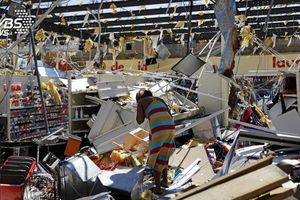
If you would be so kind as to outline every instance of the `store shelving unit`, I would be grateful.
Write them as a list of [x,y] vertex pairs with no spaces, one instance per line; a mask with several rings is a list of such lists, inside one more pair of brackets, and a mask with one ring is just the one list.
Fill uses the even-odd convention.
[[85,98],[87,95],[91,96],[98,97],[98,91],[94,88],[90,88],[88,81],[88,78],[80,78],[72,79],[70,75],[68,77],[68,90],[69,106],[68,104],[70,116],[69,121],[69,132],[75,135],[82,137],[87,137],[90,130],[90,128],[87,123],[91,119],[93,115],[97,115],[98,111],[99,111],[100,105],[93,104],[89,100]]
[[[34,138],[43,136],[48,134],[45,128],[45,122],[41,104],[39,103],[30,102],[25,105],[20,104],[16,106],[11,105],[11,97],[16,94],[11,91],[11,87],[6,88],[7,92],[3,91],[3,94],[5,94],[3,103],[0,105],[1,113],[6,115],[6,133],[2,137],[3,141],[11,142],[32,140]],[[50,132],[54,131],[62,127],[67,127],[69,122],[68,119],[68,105],[65,100],[61,105],[52,102],[46,104],[46,111],[49,128]],[[17,83],[23,86],[20,92],[20,98],[22,97],[22,93],[26,92],[26,86],[29,85],[33,88],[36,84],[36,76],[14,76],[12,80],[11,80],[11,84]],[[10,80],[8,76],[1,76],[1,83],[2,91],[4,84],[9,85],[7,80]],[[33,91],[34,93],[38,91]]]
[[[35,137],[46,135],[48,134],[45,129],[44,119],[42,111],[42,106],[30,106],[26,107],[15,107],[17,108],[11,107],[10,110],[10,116],[8,122],[8,128],[9,126],[7,138],[10,141],[23,140],[27,139],[31,139]],[[64,126],[65,128],[68,124],[68,108],[66,103],[61,105],[47,105],[46,108],[47,118],[49,126],[50,132],[55,130],[56,128]]]

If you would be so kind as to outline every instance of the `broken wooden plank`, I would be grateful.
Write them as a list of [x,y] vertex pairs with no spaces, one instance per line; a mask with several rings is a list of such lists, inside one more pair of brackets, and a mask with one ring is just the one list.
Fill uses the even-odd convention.
[[232,179],[239,177],[248,173],[250,173],[256,170],[264,167],[268,165],[272,164],[272,157],[266,157],[266,158],[259,160],[259,161],[249,165],[247,167],[243,167],[234,172],[230,173],[218,178],[211,181],[204,185],[202,185],[189,191],[188,191],[177,196],[175,199],[180,200],[178,199],[183,199],[194,194],[208,189],[212,187],[226,182],[231,180]]
[[281,187],[277,188],[257,198],[254,199],[257,200],[281,200],[289,197],[293,195],[294,193],[293,189],[289,188],[286,188]]
[[136,125],[132,122],[129,123],[121,126],[120,126],[104,134],[97,137],[92,141],[98,153],[101,154],[110,151],[114,150],[117,146],[112,143],[115,142],[119,144],[123,144],[124,140],[124,139],[128,133],[136,128]]
[[273,189],[281,186],[281,185],[289,180],[289,177],[281,170],[277,167],[273,165],[268,166],[264,167],[252,172],[228,181],[226,183],[215,186],[186,198],[184,199],[191,200],[206,199],[215,200],[219,200],[220,198],[223,200],[241,200],[254,198],[264,193]]
[[148,144],[144,139],[150,134],[148,132],[140,128],[138,128],[130,132],[129,133],[125,138],[124,141],[123,146],[125,150],[129,150],[134,146],[138,144],[143,144],[144,147],[149,145]]

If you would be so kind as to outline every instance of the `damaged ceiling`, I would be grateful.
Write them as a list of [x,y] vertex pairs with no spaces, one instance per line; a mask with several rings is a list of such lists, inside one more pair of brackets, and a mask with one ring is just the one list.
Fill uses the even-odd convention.
[[[164,40],[173,43],[176,37],[184,34],[187,40],[189,13],[192,12],[191,21],[192,33],[194,33],[194,40],[208,40],[214,36],[218,31],[214,13],[214,5],[213,1],[195,0],[190,6],[190,1],[180,0],[164,0],[156,1],[152,0],[142,1],[135,0],[119,1],[81,1],[81,2],[70,0],[72,1],[63,1],[60,7],[56,7],[40,26],[43,30],[56,32],[62,35],[69,35],[86,39],[95,37],[99,25],[95,18],[98,18],[98,10],[100,10],[101,33],[104,38],[109,38],[109,34],[113,33],[115,38],[122,37],[127,37],[142,36],[146,34],[159,34],[163,29]],[[274,34],[280,37],[284,37],[294,35],[299,31],[300,7],[300,0],[266,0],[262,1],[258,0],[248,0],[246,1],[237,1],[237,15],[244,16],[247,18],[246,25],[250,25],[255,31],[257,36],[262,38],[265,36],[264,27],[268,21],[267,35],[271,36]],[[54,0],[33,0],[33,5],[32,14],[36,16],[43,15]],[[8,10],[10,2],[2,2],[1,11]],[[266,17],[270,10],[269,18]],[[273,3],[272,9],[269,9]]]

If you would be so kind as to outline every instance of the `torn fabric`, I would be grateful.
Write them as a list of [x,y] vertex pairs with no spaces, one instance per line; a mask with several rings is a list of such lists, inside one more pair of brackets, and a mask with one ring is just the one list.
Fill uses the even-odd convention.
[[233,44],[234,46],[234,40],[235,40],[232,36],[235,30],[234,29],[235,15],[236,11],[236,7],[235,0],[217,0],[216,4],[214,9],[216,18],[218,23],[218,26],[220,29],[224,38],[224,45],[222,53],[221,62],[219,67],[219,71],[222,73],[227,69],[233,69],[233,64],[234,56],[235,54]]

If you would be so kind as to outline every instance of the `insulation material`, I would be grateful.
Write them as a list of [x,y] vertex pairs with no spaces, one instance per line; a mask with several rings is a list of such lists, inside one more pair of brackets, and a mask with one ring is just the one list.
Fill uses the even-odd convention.
[[173,38],[173,31],[170,29],[168,29],[166,30],[168,34],[169,34],[171,39]]
[[116,163],[123,162],[125,162],[123,161],[127,158],[126,157],[123,153],[126,151],[120,151],[114,150],[110,155],[111,160]]
[[185,46],[185,42],[184,39],[185,35],[183,34],[181,34],[180,38],[180,42],[182,46]]
[[149,190],[145,190],[140,196],[140,200],[150,200],[158,198],[157,197],[154,193],[153,195],[153,192]]
[[253,46],[254,42],[254,36],[255,32],[250,26],[246,26],[241,29],[242,43],[242,45],[241,45],[243,49],[249,46],[249,45]]
[[88,19],[89,21],[90,12],[87,12],[84,18],[82,27],[83,27],[87,24],[89,24]]
[[271,37],[267,37],[264,42],[264,43],[266,47],[267,48],[271,47],[273,43],[273,41]]
[[63,14],[62,16],[61,14],[61,25],[65,26],[66,25],[67,25],[66,21]]
[[208,3],[209,5],[210,0],[204,0],[204,3],[207,8],[208,8]]
[[91,52],[91,48],[92,50],[94,43],[93,45],[93,41],[90,39],[89,39],[85,41],[84,47],[84,51],[87,52]]
[[196,22],[198,22],[198,26],[200,26],[204,24],[204,21],[205,20],[201,19]]
[[182,29],[184,27],[185,23],[185,21],[178,21],[176,25],[175,24],[175,28]]
[[120,52],[117,48],[113,48],[108,50],[110,54],[111,52],[113,59],[113,63],[116,63],[118,55],[120,54]]
[[198,14],[198,15],[203,16],[204,16],[204,12],[202,11],[201,10]]
[[112,14],[117,14],[118,13],[117,8],[117,7],[113,2],[110,6],[110,7]]
[[273,33],[272,39],[273,43],[272,49],[273,47],[274,49],[276,45],[277,35]]
[[54,83],[53,80],[49,80],[48,84],[48,88],[49,92],[56,102],[56,103],[60,105],[61,103],[62,105],[62,101],[57,89],[57,88]]
[[257,105],[254,105],[254,107],[257,113],[262,121],[269,126],[273,123],[272,122],[263,112]]
[[160,36],[159,37],[161,41],[163,37],[163,32],[164,32],[162,28],[160,30]]
[[71,36],[66,36],[66,38],[65,43],[68,44],[71,39]]
[[293,37],[290,37],[289,41],[287,45],[289,47],[291,45]]
[[110,33],[109,36],[109,40],[112,41],[115,39],[114,33]]
[[155,52],[155,51],[152,46],[152,42],[150,37],[149,36],[145,36],[143,42],[144,40],[144,57],[147,58],[154,58],[156,53]]
[[7,48],[7,40],[5,39],[0,39],[0,47],[3,48]]
[[41,29],[37,31],[35,35],[35,39],[39,42],[44,41],[46,39],[46,35],[44,29]]
[[239,27],[244,26],[247,19],[248,18],[244,15],[236,15],[235,18],[238,22],[238,25]]
[[126,42],[124,37],[120,37],[119,42],[119,48],[121,52],[125,51],[125,46]]
[[159,35],[154,35],[150,36],[152,43],[152,48],[156,49],[158,44],[159,39]]
[[98,27],[97,26],[94,30],[93,36],[94,35],[96,37],[98,37],[100,33],[100,28]]

